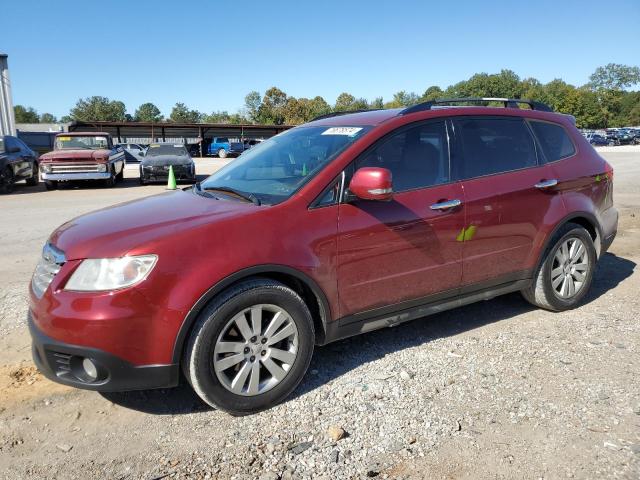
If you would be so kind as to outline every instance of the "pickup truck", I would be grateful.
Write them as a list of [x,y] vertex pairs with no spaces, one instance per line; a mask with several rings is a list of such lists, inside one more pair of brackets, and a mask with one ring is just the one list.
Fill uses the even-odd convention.
[[59,182],[82,180],[102,180],[105,186],[112,187],[124,177],[125,153],[122,147],[114,145],[110,135],[102,132],[69,132],[56,135],[54,143],[54,150],[45,154],[40,157],[40,167],[41,177],[48,191],[58,187]]
[[244,147],[243,143],[239,142],[230,142],[228,137],[214,137],[208,147],[207,151],[209,155],[216,155],[221,158],[226,158],[230,154],[240,155],[244,151]]

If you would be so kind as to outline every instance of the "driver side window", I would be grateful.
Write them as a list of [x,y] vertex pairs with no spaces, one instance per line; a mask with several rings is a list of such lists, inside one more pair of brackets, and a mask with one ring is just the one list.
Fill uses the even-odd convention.
[[425,123],[401,129],[387,137],[383,139],[356,161],[355,168],[370,167],[386,168],[392,172],[393,192],[400,192],[442,184],[449,182],[449,159],[447,133],[444,120]]

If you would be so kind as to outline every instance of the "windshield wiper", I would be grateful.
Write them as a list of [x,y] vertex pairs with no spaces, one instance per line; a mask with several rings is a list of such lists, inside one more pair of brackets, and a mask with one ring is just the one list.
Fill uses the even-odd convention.
[[[230,193],[251,202],[257,206],[261,205],[261,201],[254,195],[250,193],[241,192],[237,190],[230,187],[226,187],[212,187],[204,188],[205,191],[218,191],[226,193]],[[197,187],[201,190],[203,190],[202,186]]]
[[205,197],[218,199],[213,195],[209,193],[202,190],[200,182],[197,182],[193,187],[193,191],[197,194]]

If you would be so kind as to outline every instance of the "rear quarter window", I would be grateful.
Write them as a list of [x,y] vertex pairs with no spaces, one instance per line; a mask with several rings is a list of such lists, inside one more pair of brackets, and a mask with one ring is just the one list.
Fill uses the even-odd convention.
[[553,162],[571,156],[576,153],[575,147],[564,127],[553,123],[537,121],[530,121],[530,124],[539,143],[545,157],[548,162]]

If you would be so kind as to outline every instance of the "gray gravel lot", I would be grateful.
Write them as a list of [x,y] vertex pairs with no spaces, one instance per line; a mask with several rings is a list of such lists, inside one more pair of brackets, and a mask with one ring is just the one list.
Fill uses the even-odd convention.
[[[184,478],[289,479],[346,478],[603,478],[640,479],[640,276],[636,271],[640,256],[640,148],[602,152],[614,167],[615,199],[621,214],[619,236],[598,266],[594,285],[583,306],[570,312],[554,313],[534,309],[516,293],[440,314],[389,330],[378,331],[317,349],[308,375],[290,400],[266,412],[238,418],[208,408],[188,388],[103,395],[61,387],[41,377],[32,367],[28,334],[24,324],[26,286],[44,241],[54,227],[83,212],[161,191],[163,186],[139,187],[133,178],[136,170],[128,170],[126,184],[114,190],[87,188],[49,192],[20,186],[13,195],[0,197],[0,415],[0,478],[119,478],[123,479]],[[208,173],[221,165],[216,159],[198,162],[199,172]]]

